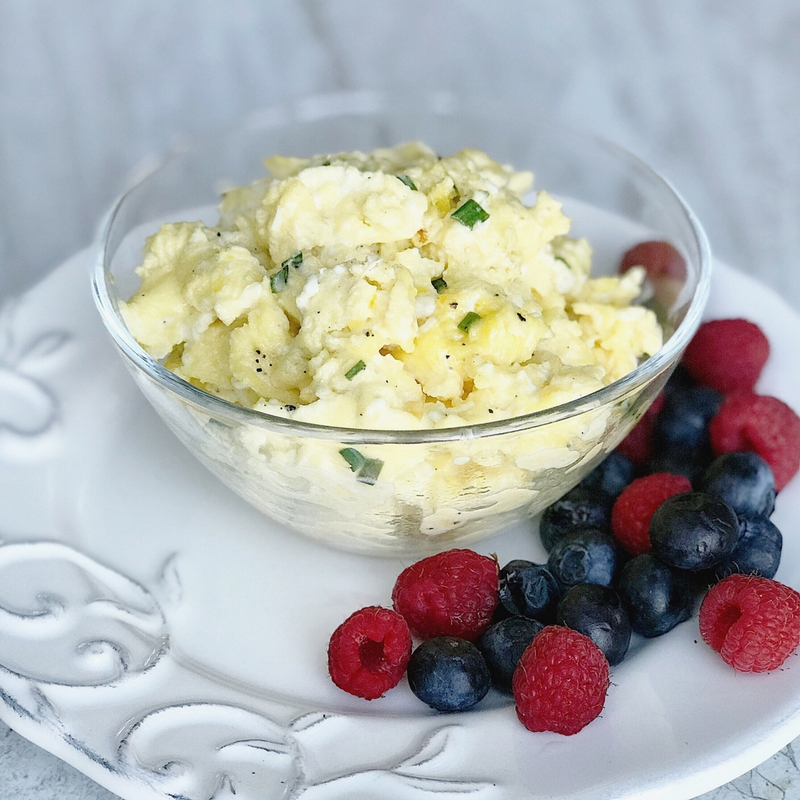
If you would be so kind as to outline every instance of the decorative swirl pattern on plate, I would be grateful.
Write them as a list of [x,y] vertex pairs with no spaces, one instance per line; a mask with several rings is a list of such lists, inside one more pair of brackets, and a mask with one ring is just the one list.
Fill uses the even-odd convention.
[[155,663],[167,648],[168,638],[165,619],[156,601],[142,586],[65,545],[52,542],[31,542],[0,546],[0,666],[15,674],[38,682],[78,686],[100,686],[146,670]]

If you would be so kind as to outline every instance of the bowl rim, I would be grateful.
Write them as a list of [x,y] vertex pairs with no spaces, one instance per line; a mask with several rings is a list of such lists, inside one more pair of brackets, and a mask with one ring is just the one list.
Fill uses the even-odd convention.
[[[478,423],[431,429],[373,429],[344,427],[299,421],[272,414],[265,410],[241,406],[198,388],[180,378],[147,353],[136,341],[125,326],[108,285],[114,281],[110,269],[109,238],[116,218],[128,197],[165,166],[195,148],[223,138],[234,131],[263,130],[279,126],[288,120],[307,121],[347,114],[369,114],[398,108],[397,97],[388,92],[372,91],[353,91],[319,94],[271,106],[252,113],[239,123],[213,136],[182,143],[148,165],[118,197],[105,216],[97,236],[99,247],[92,275],[93,296],[105,326],[127,360],[149,378],[201,411],[236,424],[253,425],[276,433],[353,444],[430,444],[493,437],[534,429],[616,403],[674,364],[698,327],[709,296],[712,265],[710,246],[698,218],[670,181],[629,150],[598,134],[558,122],[552,126],[586,137],[625,158],[671,193],[689,224],[700,256],[698,282],[683,319],[660,350],[623,377],[600,389],[565,403],[523,415]],[[430,112],[448,116],[475,109],[514,107],[496,100],[436,92],[414,99]]]

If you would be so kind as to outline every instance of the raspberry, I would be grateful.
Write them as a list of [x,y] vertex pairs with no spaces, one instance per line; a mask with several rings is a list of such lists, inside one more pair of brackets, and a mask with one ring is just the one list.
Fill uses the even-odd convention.
[[489,625],[498,603],[498,566],[495,560],[466,549],[454,549],[423,559],[404,570],[397,578],[392,595],[395,610],[404,617],[413,634],[423,639],[446,635],[460,637],[474,642]]
[[616,450],[629,459],[635,464],[640,466],[645,464],[650,460],[653,450],[653,433],[658,415],[664,405],[665,397],[663,393],[658,395],[642,417],[621,443],[617,446]]
[[690,480],[684,476],[663,472],[659,472],[634,480],[620,495],[612,507],[611,523],[613,534],[622,547],[630,554],[637,555],[648,552],[652,549],[649,533],[650,520],[657,508],[668,498],[692,490]]
[[338,687],[351,694],[370,700],[377,698],[398,684],[404,674],[411,655],[412,641],[409,629],[403,617],[392,610],[370,605],[355,612],[336,629],[331,637],[328,650],[328,667],[331,678]]
[[767,578],[736,574],[724,579],[710,589],[701,605],[699,623],[701,636],[729,665],[742,672],[764,672],[778,669],[800,644],[800,594],[788,586]]
[[744,319],[721,319],[707,322],[700,327],[684,353],[683,363],[696,382],[725,394],[741,391],[752,391],[769,356],[770,346],[766,336],[756,324]]
[[609,665],[600,648],[585,635],[565,627],[548,626],[539,633],[523,654],[513,676],[512,685],[518,717],[524,726],[530,731],[550,731],[566,735],[574,735],[601,713],[609,683]]
[[765,460],[772,470],[777,492],[785,487],[800,467],[800,417],[786,404],[774,397],[749,393],[743,393],[728,397],[709,425],[710,441],[715,454],[739,451],[755,452]]
[[624,273],[632,267],[639,265],[643,266],[651,279],[666,277],[683,281],[686,277],[686,264],[683,257],[676,248],[667,242],[659,241],[647,241],[633,247],[624,254],[620,266],[620,273]]

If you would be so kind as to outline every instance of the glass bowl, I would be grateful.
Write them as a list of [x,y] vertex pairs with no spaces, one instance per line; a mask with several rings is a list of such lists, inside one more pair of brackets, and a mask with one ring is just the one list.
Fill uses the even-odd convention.
[[[697,218],[665,179],[625,150],[596,136],[555,125],[543,113],[446,95],[399,97],[367,92],[321,96],[260,112],[232,131],[172,155],[119,199],[107,218],[93,281],[94,297],[104,321],[140,389],[177,436],[202,463],[245,500],[280,523],[335,547],[372,555],[420,555],[470,543],[535,516],[584,477],[624,437],[661,390],[698,325],[710,288],[710,252]],[[212,225],[222,189],[264,178],[263,158],[276,154],[298,156],[390,146],[409,140],[422,140],[444,155],[469,147],[487,151],[496,160],[536,174],[535,186],[559,198],[574,223],[570,235],[586,236],[594,247],[593,275],[615,273],[622,253],[640,240],[667,239],[684,254],[686,279],[667,278],[650,286],[649,302],[660,316],[666,337],[662,349],[621,380],[572,402],[523,416],[461,427],[432,430],[363,430],[296,422],[229,403],[179,379],[137,345],[124,323],[117,304],[135,291],[143,241],[165,221],[202,218]]]

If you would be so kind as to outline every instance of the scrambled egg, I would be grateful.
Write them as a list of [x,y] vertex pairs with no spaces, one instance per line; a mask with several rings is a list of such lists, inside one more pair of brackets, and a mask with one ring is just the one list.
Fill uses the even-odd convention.
[[652,311],[632,303],[639,294],[644,272],[638,267],[619,277],[590,278],[591,248],[587,242],[566,237],[571,224],[557,201],[541,190],[531,206],[522,201],[533,179],[470,149],[442,159],[421,143],[408,143],[395,148],[301,159],[280,157],[267,158],[268,178],[224,194],[216,228],[197,222],[168,223],[149,239],[139,272],[141,286],[121,311],[138,343],[179,376],[206,391],[239,404],[302,421],[369,429],[439,428],[506,418],[550,407],[587,394],[623,376],[662,345],[661,330]]

